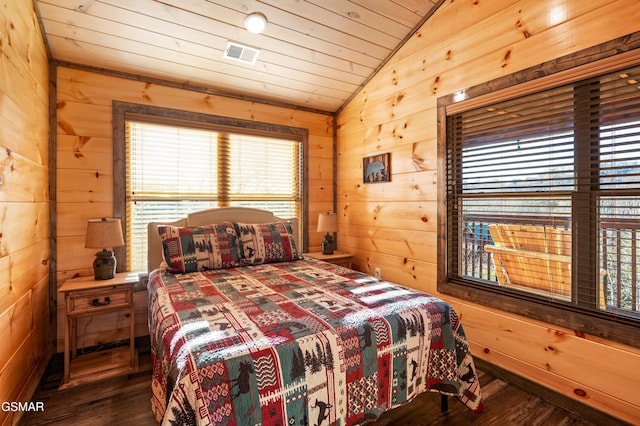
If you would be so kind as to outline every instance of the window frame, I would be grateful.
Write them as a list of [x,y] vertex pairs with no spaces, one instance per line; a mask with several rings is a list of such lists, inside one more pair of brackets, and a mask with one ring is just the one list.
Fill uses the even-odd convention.
[[[113,208],[114,216],[121,219],[123,227],[123,238],[127,241],[126,190],[126,125],[127,115],[149,117],[151,122],[171,124],[190,122],[194,123],[194,127],[203,126],[227,127],[230,131],[255,135],[261,135],[284,139],[300,139],[302,144],[301,189],[301,216],[298,220],[301,232],[302,252],[307,251],[308,243],[308,233],[306,229],[308,222],[308,129],[303,128],[229,117],[147,105],[118,101],[113,101],[112,109],[113,117]],[[127,261],[126,247],[116,247],[114,251],[117,261],[117,272],[125,272]]]
[[[588,334],[640,348],[640,337],[638,321],[628,318],[608,315],[604,312],[588,311],[569,305],[559,305],[538,298],[532,295],[507,292],[497,286],[493,288],[467,281],[454,279],[448,269],[451,256],[447,242],[448,229],[447,194],[447,116],[455,112],[477,107],[502,100],[570,83],[618,69],[639,64],[638,55],[633,50],[640,48],[640,31],[627,36],[569,55],[439,98],[437,108],[438,132],[438,236],[437,288],[439,292],[482,305],[575,330],[576,334],[583,335]],[[590,262],[597,261],[595,253],[589,253]],[[574,256],[574,271],[577,260]]]

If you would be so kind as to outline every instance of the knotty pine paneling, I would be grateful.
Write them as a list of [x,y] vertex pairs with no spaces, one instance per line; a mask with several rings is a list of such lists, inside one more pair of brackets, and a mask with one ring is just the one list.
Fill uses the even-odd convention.
[[[259,97],[334,112],[362,83],[413,29],[441,0],[390,0],[370,2],[262,1],[259,10],[269,17],[270,24],[264,33],[257,35],[238,30],[242,17],[246,14],[248,6],[239,1],[216,1],[185,3],[179,0],[165,0],[161,2],[131,2],[117,5],[106,2],[93,2],[90,7],[77,8],[75,3],[38,0],[36,4],[41,15],[51,50],[56,59],[67,62],[91,65],[98,68],[168,79],[177,84],[187,83],[202,87],[224,87],[226,91],[252,96],[259,92]],[[222,59],[225,42],[230,39],[248,46],[260,47],[260,66],[248,67]]]
[[[308,155],[309,240],[311,249],[319,249],[322,236],[316,230],[318,212],[333,210],[334,189],[333,130],[333,118],[328,115],[213,95],[196,91],[186,90],[93,72],[58,66],[57,73],[57,205],[57,274],[58,288],[66,279],[79,275],[91,275],[95,250],[83,248],[87,219],[113,215],[113,177],[112,104],[115,100],[284,125],[306,128],[309,132]],[[101,325],[88,321],[80,327],[79,341],[90,346],[110,340],[127,338],[122,316],[113,315],[104,320]],[[146,330],[146,309],[140,314],[136,302],[136,335]],[[61,304],[58,300],[58,351],[62,348],[62,325]],[[136,300],[146,297],[146,292],[136,293]]]
[[[445,160],[437,157],[437,98],[640,30],[640,8],[635,0],[568,0],[561,2],[530,0],[506,0],[498,2],[446,2],[404,45],[337,116],[337,209],[339,220],[338,244],[340,250],[354,252],[354,266],[368,272],[380,266],[383,278],[436,294],[437,242],[446,235],[437,235],[437,163]],[[527,319],[448,297],[460,315],[476,356],[579,401],[633,423],[640,419],[640,402],[636,389],[640,372],[629,366],[640,365],[640,350]],[[390,151],[392,160],[390,183],[363,185],[362,180],[362,157]]]
[[[505,319],[501,314],[489,314],[483,309],[477,309],[465,306],[462,310],[466,321],[472,323],[468,328],[485,341],[493,341],[489,352],[509,353],[519,361],[523,361],[554,374],[562,375],[563,372],[574,368],[573,364],[589,365],[589,369],[583,369],[575,372],[571,379],[578,383],[582,383],[605,394],[617,393],[618,388],[631,389],[635,387],[635,378],[632,374],[621,375],[617,364],[630,365],[638,360],[630,347],[630,351],[620,350],[613,350],[602,344],[576,336],[572,330],[564,329],[550,329],[542,324],[536,324],[540,329],[532,335],[528,335],[532,326],[528,320],[510,319],[508,328],[502,326]],[[640,405],[640,392],[631,392],[625,399],[632,405]],[[542,351],[531,350],[531,343],[535,347],[544,347]],[[561,356],[564,353],[573,353],[572,357]],[[481,323],[476,321],[483,319]]]
[[[48,203],[36,203],[9,202],[0,204],[0,218],[4,224],[0,238],[0,257],[7,256],[16,253],[29,247],[35,245],[44,240],[48,240],[49,232],[49,207]],[[46,255],[35,257],[40,262],[47,259]]]
[[36,243],[14,252],[6,256],[0,256],[0,313],[8,309],[27,293],[32,289],[33,285],[44,277],[48,277],[49,265],[49,243],[48,239],[42,239]]
[[[394,228],[388,228],[378,227],[374,229],[369,227],[356,224],[344,224],[339,233],[338,237],[345,240],[345,246],[353,246],[358,245],[364,252],[397,253],[402,253],[408,258],[420,260],[427,263],[432,264],[437,261],[436,245],[434,239],[434,231],[425,231],[413,230],[409,232],[399,232]],[[373,268],[367,268],[367,272],[373,271]],[[393,258],[399,258],[398,255]]]
[[[0,4],[2,11],[0,19],[0,160],[0,328],[3,334],[3,342],[0,346],[0,401],[29,401],[48,361],[49,327],[49,192],[48,163],[49,159],[48,118],[49,68],[41,33],[31,2],[20,0],[3,0]],[[0,425],[9,425],[17,420],[18,415],[2,410],[0,414]]]
[[[105,204],[112,203],[113,199],[113,178],[111,169],[59,169],[57,175],[57,199],[58,203],[100,203]],[[101,216],[110,216],[107,211]]]
[[368,223],[376,225],[380,227],[389,227],[410,230],[418,230],[435,232],[436,228],[437,206],[435,200],[431,201],[427,200],[423,201],[405,201],[401,200],[388,202],[378,201],[356,202],[345,204],[339,210],[342,216],[348,218],[348,223],[363,224]]
[[[426,173],[419,174],[413,173],[397,174],[392,172],[393,174],[392,182],[383,184],[365,184],[361,182],[355,183],[350,187],[340,187],[338,193],[338,197],[346,203],[342,210],[348,209],[349,203],[356,202],[365,202],[372,199],[384,199],[387,201],[424,201],[428,200],[437,201],[436,174],[434,170],[427,170]],[[361,180],[362,171],[354,177],[354,181]]]
[[0,202],[4,201],[11,202],[23,201],[29,203],[48,203],[48,169],[43,164],[24,157],[20,154],[20,150],[15,151],[10,148],[5,148],[0,153],[0,173],[3,177],[2,182],[2,191],[0,191]]
[[[530,380],[553,389],[608,413],[614,413],[632,423],[637,418],[638,392],[632,392],[623,400],[612,399],[610,395],[622,389],[634,389],[636,377],[632,374],[621,374],[620,365],[629,366],[638,364],[637,355],[634,348],[584,336],[579,336],[572,330],[559,327],[551,328],[546,324],[522,317],[506,316],[502,312],[474,305],[466,301],[455,301],[454,306],[465,325],[465,333],[473,335],[482,336],[484,341],[480,344],[477,338],[470,342],[473,353],[489,362],[499,365],[510,371],[516,371]],[[567,378],[567,370],[575,374]],[[576,363],[584,367],[576,369]],[[548,372],[544,374],[540,373],[541,369]],[[537,347],[545,350],[531,350]]]
[[88,136],[65,135],[57,135],[58,156],[57,159],[57,167],[64,169],[73,169],[82,160],[85,167],[89,169],[97,169],[105,166],[103,158],[107,157],[112,159],[113,153],[113,147],[110,138],[86,137]]
[[[319,114],[303,110],[280,107],[234,98],[228,98],[215,95],[159,85],[92,72],[60,67],[58,78],[60,84],[57,88],[58,104],[64,106],[61,102],[76,102],[82,104],[110,107],[113,100],[153,105],[238,118],[263,122],[308,128],[310,135],[332,140],[333,118],[328,115]],[[94,130],[106,132],[111,136],[111,125]],[[93,133],[83,136],[94,137]],[[310,147],[316,142],[310,141]],[[75,121],[71,123],[71,127],[75,125]],[[64,133],[59,130],[58,134]]]

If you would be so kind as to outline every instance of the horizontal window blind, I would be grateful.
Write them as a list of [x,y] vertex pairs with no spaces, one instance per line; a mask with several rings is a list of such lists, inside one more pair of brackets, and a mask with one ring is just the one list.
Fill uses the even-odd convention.
[[640,294],[638,290],[640,256],[640,67],[634,67],[605,75],[598,79],[592,79],[592,85],[599,84],[597,101],[598,115],[598,126],[590,129],[596,136],[597,145],[593,146],[592,151],[598,154],[592,157],[592,168],[599,178],[596,186],[600,257],[601,269],[607,273],[607,285],[605,296],[609,307],[622,315],[636,315],[640,310]]
[[450,170],[449,184],[455,184],[456,194],[463,197],[470,194],[489,193],[546,192],[571,191],[574,187],[573,163],[574,159],[573,132],[574,119],[572,110],[573,96],[569,87],[555,90],[547,96],[536,94],[462,113],[449,117],[447,133],[451,138],[450,150],[457,163]]
[[217,133],[198,129],[191,129],[150,123],[127,121],[128,141],[128,194],[132,201],[157,199],[216,198],[218,181]]
[[447,118],[447,195],[448,271],[453,280],[491,286],[507,291],[522,292],[560,303],[570,303],[586,309],[617,310],[617,314],[637,316],[639,296],[637,289],[640,242],[637,236],[640,210],[640,67],[634,67],[562,86],[486,105],[475,105],[469,110],[458,106]]
[[630,69],[603,76],[600,82],[598,110],[599,126],[593,128],[592,132],[597,132],[598,145],[593,148],[599,150],[599,156],[593,157],[593,167],[599,169],[599,189],[604,191],[614,189],[623,190],[638,189],[640,183],[640,66]]
[[184,217],[190,213],[209,208],[228,206],[244,206],[269,210],[281,217],[301,217],[302,203],[302,141],[234,132],[227,128],[213,128],[190,127],[187,122],[182,125],[127,119],[125,148],[126,174],[125,200],[127,220],[127,270],[147,270],[147,223],[152,222],[169,222]]
[[296,164],[298,155],[297,146],[289,141],[266,141],[254,136],[233,135],[230,141],[229,188],[229,195],[232,200],[244,200],[253,199],[257,200],[278,199],[285,201],[294,201],[298,196],[296,175],[297,177],[297,170],[292,169],[292,164]]

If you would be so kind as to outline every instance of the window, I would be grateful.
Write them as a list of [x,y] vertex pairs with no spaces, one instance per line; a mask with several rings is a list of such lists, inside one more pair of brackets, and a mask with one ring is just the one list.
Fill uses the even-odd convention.
[[[446,292],[449,284],[486,291],[513,299],[500,304],[521,314],[524,310],[512,300],[526,300],[539,305],[636,323],[640,321],[640,294],[638,290],[640,258],[640,65],[509,98],[504,96],[486,102],[475,100],[446,108],[446,142],[443,154],[446,160],[446,243],[446,270],[439,278],[439,290]],[[544,320],[558,316],[552,310]]]
[[124,139],[123,143],[124,187],[117,190],[123,192],[123,206],[126,246],[126,270],[147,270],[147,223],[154,221],[173,221],[195,211],[223,206],[244,206],[268,210],[280,217],[303,217],[303,165],[305,132],[281,133],[259,129],[256,123],[244,122],[238,127],[238,121],[199,115],[175,119],[176,113],[164,113],[170,117],[154,115],[152,109],[144,113],[124,111],[122,121]]

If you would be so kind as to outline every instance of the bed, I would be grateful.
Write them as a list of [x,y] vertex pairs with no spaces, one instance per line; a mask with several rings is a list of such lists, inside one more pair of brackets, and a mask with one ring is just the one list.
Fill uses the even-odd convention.
[[441,299],[358,272],[301,255],[296,219],[281,219],[259,209],[224,208],[200,212],[170,224],[149,223],[149,321],[152,368],[152,407],[157,420],[164,425],[188,424],[257,425],[354,425],[375,421],[383,412],[404,405],[422,392],[431,391],[453,396],[474,411],[482,412],[483,404],[475,367],[460,321],[453,308]]

